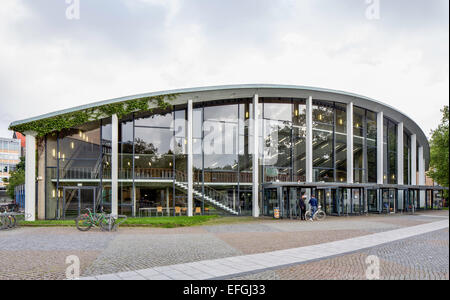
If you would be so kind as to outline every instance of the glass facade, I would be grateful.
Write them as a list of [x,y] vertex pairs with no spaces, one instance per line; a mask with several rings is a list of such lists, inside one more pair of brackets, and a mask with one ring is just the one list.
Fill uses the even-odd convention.
[[[157,110],[133,113],[119,120],[118,200],[119,214],[132,216],[187,215],[187,105],[179,105],[167,110]],[[245,98],[196,103],[193,112],[193,138],[194,210],[203,214],[212,213],[223,213],[213,202],[218,202],[241,215],[252,215],[253,155],[254,124],[252,120],[253,112],[253,99]],[[96,210],[111,211],[111,162],[112,134],[111,117],[46,136],[46,180],[46,219],[53,219],[74,217],[83,208],[91,206]],[[259,116],[258,127],[261,193],[261,212],[271,215],[276,204],[283,199],[284,211],[297,214],[291,207],[306,190],[299,188],[283,191],[283,197],[277,195],[277,190],[265,191],[263,186],[272,183],[306,183],[306,99],[262,97],[259,103]],[[330,101],[314,100],[312,108],[312,167],[313,183],[345,183],[347,179],[347,104]],[[354,105],[353,110],[353,175],[355,184],[377,183],[377,113]],[[334,187],[328,190],[320,190],[320,194],[325,210],[331,214],[356,214],[383,210],[388,211],[395,207],[397,197],[390,189],[380,193],[352,187],[347,189]],[[383,121],[384,173],[384,184],[397,184],[397,124],[385,117]],[[409,184],[411,176],[411,138],[405,131],[404,140],[404,171],[405,184]]]
[[384,128],[383,132],[384,138],[383,142],[384,152],[384,163],[383,161],[384,169],[383,167],[384,173],[383,180],[385,184],[397,184],[397,126],[394,122],[387,118],[384,118],[384,122],[383,126]]

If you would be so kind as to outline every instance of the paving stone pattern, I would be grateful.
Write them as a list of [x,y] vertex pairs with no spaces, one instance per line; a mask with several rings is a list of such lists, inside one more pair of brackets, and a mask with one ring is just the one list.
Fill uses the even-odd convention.
[[[0,279],[65,279],[66,264],[64,259],[69,255],[77,255],[80,259],[82,276],[93,276],[105,274],[104,279],[112,276],[116,279],[139,279],[139,275],[145,278],[151,275],[153,279],[168,279],[159,272],[142,274],[130,271],[190,263],[248,255],[314,245],[358,237],[380,232],[435,222],[448,219],[448,212],[425,212],[421,215],[369,216],[335,218],[331,217],[322,222],[311,222],[284,220],[262,220],[257,222],[167,229],[161,228],[122,228],[116,233],[106,233],[95,229],[88,232],[80,232],[74,228],[56,227],[42,227],[38,228],[24,227],[0,232]],[[416,242],[399,241],[392,243],[386,249],[382,246],[376,247],[381,260],[393,270],[402,269],[402,273],[392,271],[390,276],[406,277],[435,278],[448,278],[448,230],[447,239],[441,234],[427,234],[422,237],[411,238]],[[367,253],[363,251],[332,258],[327,258],[319,261],[241,276],[246,279],[256,278],[269,279],[298,279],[309,278],[304,274],[316,274],[311,271],[298,271],[306,266],[311,266],[318,274],[310,278],[339,278],[336,270],[356,279],[361,274],[353,269],[354,274],[344,267],[340,269],[335,266],[346,265],[345,261],[353,262],[352,269],[357,265],[362,267]],[[171,276],[181,279],[207,279],[198,269],[186,267]],[[205,264],[202,269],[211,272],[210,276],[221,277],[221,272],[210,271],[213,267]],[[329,272],[335,272],[326,275],[326,271],[320,272],[313,268],[318,266],[326,268],[330,263]],[[416,270],[430,270],[419,276]],[[442,269],[443,265],[447,267],[447,274]],[[233,270],[232,260],[228,266]],[[447,251],[441,250],[446,247]]]

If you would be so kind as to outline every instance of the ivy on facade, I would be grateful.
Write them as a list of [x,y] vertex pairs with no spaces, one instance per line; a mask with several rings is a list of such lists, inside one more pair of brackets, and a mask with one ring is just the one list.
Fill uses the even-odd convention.
[[23,134],[26,132],[35,132],[38,137],[43,137],[48,134],[75,127],[91,121],[96,121],[101,119],[110,117],[115,114],[120,118],[137,111],[151,111],[155,108],[166,110],[172,107],[170,102],[176,99],[177,95],[175,94],[147,97],[116,103],[108,104],[93,108],[86,109],[57,116],[9,127],[9,129]]

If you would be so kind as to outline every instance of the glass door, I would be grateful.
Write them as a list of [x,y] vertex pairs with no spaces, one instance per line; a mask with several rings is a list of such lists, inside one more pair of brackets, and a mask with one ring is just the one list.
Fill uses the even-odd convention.
[[369,213],[378,213],[379,211],[377,195],[377,190],[373,189],[369,189],[368,188],[367,193],[368,209]]
[[264,192],[264,209],[263,211],[265,216],[269,216],[273,217],[274,215],[274,208],[278,207],[280,205],[278,204],[277,189],[275,188],[271,188],[269,189],[265,189]]
[[83,212],[87,208],[89,208],[92,212],[96,212],[95,202],[96,196],[95,198],[96,192],[94,188],[80,188],[80,198],[79,196],[80,202],[80,206],[79,204],[80,209],[79,213]]
[[64,187],[63,192],[64,197],[63,198],[63,218],[74,218],[78,216],[79,214],[79,188],[76,188]]
[[351,189],[352,200],[351,201],[352,211],[351,209],[352,214],[361,214],[362,202],[362,194],[360,189],[358,188],[355,188]]
[[300,216],[298,214],[299,200],[297,188],[289,188],[289,218],[292,219],[297,218]]
[[345,188],[339,188],[339,197],[341,206],[341,210],[343,215],[347,215],[351,213],[351,206],[350,204],[351,202],[348,196],[348,193],[349,189]]
[[93,187],[84,188],[76,187],[63,187],[63,218],[68,219],[75,218],[88,207],[93,212],[97,211],[95,209],[96,189]]

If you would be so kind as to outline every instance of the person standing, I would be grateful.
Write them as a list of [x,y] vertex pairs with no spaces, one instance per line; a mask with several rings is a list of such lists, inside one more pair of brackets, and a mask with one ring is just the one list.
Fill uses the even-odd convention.
[[311,199],[310,197],[309,203],[311,207],[311,212],[310,221],[313,221],[313,217],[316,212],[318,209],[318,201],[312,193]]
[[306,195],[303,195],[299,201],[299,205],[301,220],[305,220],[306,206],[305,202],[306,198]]

